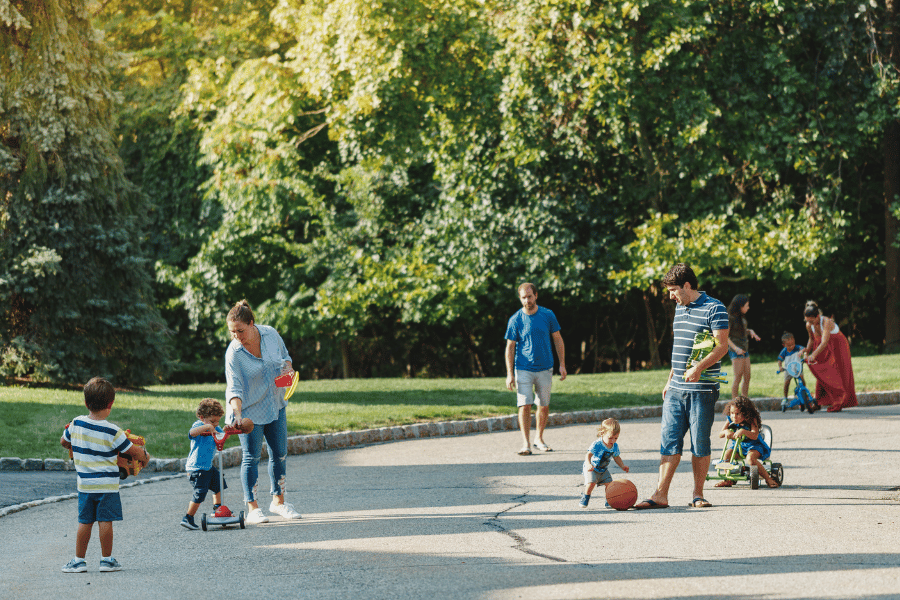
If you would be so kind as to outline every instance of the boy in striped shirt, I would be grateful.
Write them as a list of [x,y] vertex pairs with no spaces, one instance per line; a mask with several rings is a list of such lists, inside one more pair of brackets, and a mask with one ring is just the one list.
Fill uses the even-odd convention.
[[75,557],[61,569],[67,573],[87,572],[85,558],[94,522],[98,522],[101,551],[100,572],[119,571],[122,566],[112,557],[113,535],[113,522],[122,520],[122,508],[119,494],[119,469],[117,463],[118,453],[125,453],[146,466],[149,456],[143,447],[131,443],[122,429],[106,420],[110,414],[115,397],[115,389],[109,381],[96,376],[84,386],[85,403],[90,415],[76,417],[66,428],[60,441],[62,446],[72,451],[77,474],[79,510]]

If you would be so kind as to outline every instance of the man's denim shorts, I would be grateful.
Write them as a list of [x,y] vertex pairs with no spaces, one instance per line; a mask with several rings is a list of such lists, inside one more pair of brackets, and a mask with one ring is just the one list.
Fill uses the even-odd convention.
[[81,524],[92,524],[95,522],[104,522],[119,521],[123,520],[122,506],[119,492],[97,493],[78,492],[78,522]]
[[719,396],[719,391],[686,391],[674,390],[670,388],[666,394],[662,411],[661,438],[660,454],[665,456],[682,455],[685,433],[691,432],[691,451],[694,456],[703,457],[711,455],[710,436],[715,414],[715,405]]

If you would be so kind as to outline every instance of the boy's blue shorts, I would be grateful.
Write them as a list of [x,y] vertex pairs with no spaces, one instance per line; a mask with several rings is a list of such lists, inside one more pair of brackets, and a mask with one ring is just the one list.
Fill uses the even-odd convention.
[[[192,501],[200,505],[205,499],[209,490],[216,494],[220,493],[219,471],[215,466],[207,470],[192,471],[189,476],[190,482],[193,488],[193,494]],[[227,484],[223,477],[222,480],[227,490]]]
[[745,351],[743,355],[739,355],[735,352],[733,350],[729,349],[728,351],[728,355],[731,360],[746,358],[750,358],[750,354],[749,351]]
[[106,522],[119,521],[123,520],[122,506],[119,492],[96,493],[78,492],[79,507],[78,522],[81,524],[92,524],[95,522]]

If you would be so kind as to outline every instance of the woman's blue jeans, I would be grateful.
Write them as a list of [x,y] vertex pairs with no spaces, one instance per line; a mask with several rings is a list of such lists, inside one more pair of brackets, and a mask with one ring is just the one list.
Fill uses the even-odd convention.
[[285,491],[286,463],[287,453],[287,434],[286,407],[281,409],[276,420],[270,423],[262,425],[256,425],[250,433],[239,435],[242,450],[241,477],[244,493],[244,501],[249,503],[257,500],[257,492],[258,468],[263,440],[265,441],[269,457],[268,470],[271,482],[271,492],[273,496],[283,495]]

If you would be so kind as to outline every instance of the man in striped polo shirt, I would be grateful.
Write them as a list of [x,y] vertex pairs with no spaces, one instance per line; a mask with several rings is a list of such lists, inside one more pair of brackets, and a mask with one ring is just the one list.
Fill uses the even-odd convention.
[[[703,489],[711,457],[710,436],[715,410],[715,404],[719,396],[719,383],[700,380],[703,372],[713,377],[719,373],[722,358],[728,351],[728,316],[725,305],[698,289],[697,277],[688,265],[680,263],[670,269],[662,281],[677,306],[673,326],[674,338],[669,379],[663,391],[660,462],[658,486],[650,498],[635,505],[635,509],[667,508],[669,487],[681,459],[684,437],[688,431],[691,435],[692,468],[694,477],[693,499],[689,505],[696,507],[708,507],[712,505],[703,497]],[[696,365],[688,365],[695,337],[700,332],[711,333],[717,342],[713,350]]]

